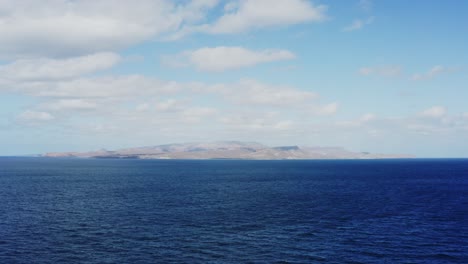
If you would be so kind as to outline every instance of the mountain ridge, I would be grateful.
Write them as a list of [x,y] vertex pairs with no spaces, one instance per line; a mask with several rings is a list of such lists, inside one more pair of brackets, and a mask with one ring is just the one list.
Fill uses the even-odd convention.
[[413,158],[413,156],[404,154],[387,154],[363,152],[353,152],[340,147],[303,147],[294,145],[288,146],[279,146],[271,147],[255,142],[229,141],[217,141],[215,142],[203,142],[181,143],[168,144],[119,149],[111,151],[103,149],[95,151],[83,152],[54,152],[42,154],[42,157],[48,157],[55,158],[59,157],[82,158],[124,158],[147,159],[233,159],[266,160],[301,159],[380,159],[403,158]]

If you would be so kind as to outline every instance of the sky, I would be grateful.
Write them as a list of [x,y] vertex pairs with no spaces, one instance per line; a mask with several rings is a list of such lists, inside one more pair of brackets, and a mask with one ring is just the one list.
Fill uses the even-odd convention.
[[82,151],[155,145],[182,142],[237,140],[261,142],[267,145],[340,146],[353,151],[412,154],[421,157],[468,157],[468,1],[446,0],[312,0],[140,0],[136,1],[112,0],[0,0],[0,155],[21,155],[65,151]]

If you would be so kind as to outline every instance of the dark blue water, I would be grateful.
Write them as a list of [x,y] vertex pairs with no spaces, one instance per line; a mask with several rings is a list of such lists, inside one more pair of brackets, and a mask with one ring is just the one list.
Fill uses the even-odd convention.
[[92,160],[21,158],[0,158],[0,263],[468,263],[468,160],[395,160],[373,161],[198,161]]

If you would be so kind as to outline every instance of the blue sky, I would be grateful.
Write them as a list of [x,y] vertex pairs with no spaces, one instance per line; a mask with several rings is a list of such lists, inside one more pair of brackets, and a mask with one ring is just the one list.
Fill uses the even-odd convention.
[[63,151],[82,151],[105,148],[110,149],[181,142],[229,140],[255,141],[271,145],[341,146],[354,151],[413,154],[422,157],[468,157],[468,51],[468,1],[448,1],[356,0],[352,1],[266,0],[195,0],[87,1],[47,0],[43,1],[1,1],[0,9],[0,155],[16,155]]

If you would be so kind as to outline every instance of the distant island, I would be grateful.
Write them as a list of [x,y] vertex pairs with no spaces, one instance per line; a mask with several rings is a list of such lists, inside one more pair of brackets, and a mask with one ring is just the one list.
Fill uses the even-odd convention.
[[283,146],[271,147],[255,142],[225,141],[220,142],[188,143],[161,145],[121,149],[113,151],[103,150],[84,152],[62,152],[46,153],[41,157],[52,157],[56,158],[60,157],[83,158],[124,158],[147,159],[236,159],[259,160],[275,160],[298,159],[380,159],[403,158],[414,158],[410,155],[398,154],[383,154],[364,152],[355,152],[349,151],[341,147],[313,147]]

